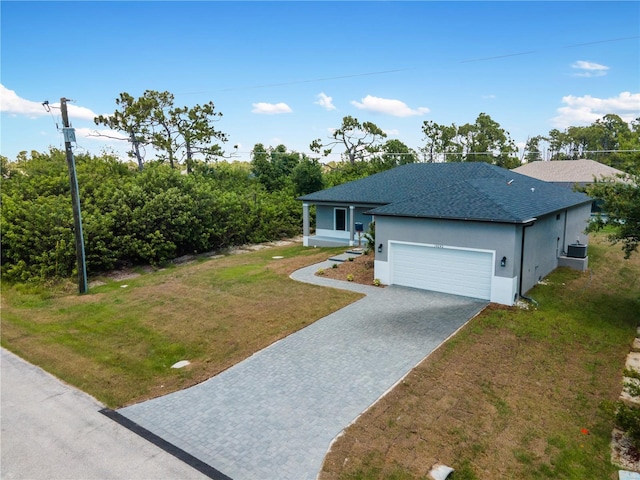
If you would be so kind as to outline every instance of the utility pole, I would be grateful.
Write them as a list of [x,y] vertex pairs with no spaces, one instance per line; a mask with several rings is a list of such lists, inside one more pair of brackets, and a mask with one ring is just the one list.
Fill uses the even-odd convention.
[[75,142],[75,130],[70,127],[66,102],[69,100],[63,97],[60,101],[65,145],[66,159],[69,172],[73,211],[75,236],[76,252],[78,275],[79,293],[82,294],[88,292],[86,269],[84,244],[80,203],[74,156],[72,151],[71,142]]

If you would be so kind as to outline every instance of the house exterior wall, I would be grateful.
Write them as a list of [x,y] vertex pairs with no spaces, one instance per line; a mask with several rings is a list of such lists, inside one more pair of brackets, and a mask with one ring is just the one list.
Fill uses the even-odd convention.
[[[573,208],[553,213],[537,219],[533,226],[524,228],[524,234],[525,238],[521,293],[526,293],[545,277],[559,266],[559,259],[568,249],[568,245],[578,242],[584,245],[588,244],[588,236],[585,232],[590,216],[591,204],[587,203]],[[522,226],[521,230],[520,239],[522,234]]]
[[[509,305],[513,304],[517,291],[517,272],[519,268],[519,255],[520,247],[518,231],[516,225],[481,222],[378,216],[376,220],[376,245],[383,245],[381,253],[376,246],[375,276],[387,285],[391,280],[391,267],[389,263],[389,253],[392,242],[400,242],[460,248],[493,252],[494,265],[492,283],[492,301]],[[506,265],[502,268],[501,261],[506,256]]]
[[591,218],[591,204],[589,203],[574,208],[567,211],[567,231],[564,250],[566,253],[568,244],[573,244],[577,241],[582,244],[587,245],[588,243],[588,235],[585,231]]
[[537,219],[533,225],[529,227],[520,226],[521,231],[524,231],[524,261],[522,265],[522,274],[521,293],[524,294],[534,286],[543,278],[556,268],[558,263],[558,258],[561,254],[564,241],[565,212],[560,212]]
[[[350,206],[342,204],[326,205],[328,204],[316,204],[316,235],[320,236],[344,238],[349,239],[349,227],[351,220]],[[368,229],[368,226],[372,219],[371,215],[365,215],[364,212],[370,210],[372,206],[366,207],[356,207],[354,210],[354,222],[359,222],[363,223],[365,233]],[[334,221],[334,208],[344,208],[346,211],[346,231],[336,231]]]
[[[393,243],[397,242],[494,252],[494,266],[491,302],[512,305],[518,293],[524,294],[559,266],[559,259],[567,250],[568,245],[576,243],[588,244],[588,237],[584,232],[590,217],[590,203],[553,213],[536,219],[532,224],[505,224],[501,223],[381,216],[376,217],[376,240],[375,277],[385,284],[392,282],[389,253]],[[383,251],[376,251],[381,243]],[[505,266],[500,265],[504,256]]]

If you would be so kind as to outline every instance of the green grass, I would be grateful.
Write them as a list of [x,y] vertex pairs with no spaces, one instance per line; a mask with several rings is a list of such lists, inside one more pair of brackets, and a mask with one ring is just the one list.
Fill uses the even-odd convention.
[[[342,249],[312,249],[297,246],[272,248],[169,268],[121,281],[103,278],[104,285],[91,288],[89,294],[78,296],[70,285],[56,288],[2,284],[2,346],[96,397],[112,408],[190,386],[214,375],[272,343],[360,297],[354,293],[322,288],[293,281],[287,276],[295,269],[324,260]],[[189,367],[178,370],[169,368],[176,362],[185,359],[192,363]],[[286,258],[274,260],[273,255]]]

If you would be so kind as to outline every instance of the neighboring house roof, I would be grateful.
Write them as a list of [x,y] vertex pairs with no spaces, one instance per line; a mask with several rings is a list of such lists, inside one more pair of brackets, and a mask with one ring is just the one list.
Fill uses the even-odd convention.
[[559,183],[572,187],[576,184],[584,185],[594,183],[595,179],[599,180],[604,177],[609,177],[617,175],[625,175],[625,172],[616,169],[592,160],[583,159],[581,160],[545,161],[537,161],[528,163],[514,169],[513,171],[548,182]]
[[300,197],[299,200],[317,203],[352,203],[379,206],[367,212],[376,215],[382,215],[472,220],[511,223],[523,223],[533,218],[574,206],[591,202],[590,198],[583,194],[482,162],[464,163],[408,164],[358,180]]

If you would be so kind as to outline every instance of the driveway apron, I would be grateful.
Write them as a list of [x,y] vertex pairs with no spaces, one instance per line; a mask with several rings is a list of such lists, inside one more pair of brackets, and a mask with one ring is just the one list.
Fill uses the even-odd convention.
[[291,277],[297,280],[365,292],[366,297],[273,344],[207,381],[193,387],[118,410],[121,415],[234,480],[295,480],[316,479],[325,455],[335,437],[430,353],[484,307],[487,303],[473,299],[401,287],[378,288],[314,277],[315,270],[331,265],[326,262],[297,271]]
[[191,465],[178,459],[130,431],[113,422],[98,412],[105,407],[92,397],[62,382],[43,370],[27,362],[1,347],[0,352],[0,371],[1,385],[0,398],[1,426],[0,445],[0,477],[4,480],[103,480],[114,479],[140,480],[161,479],[208,480],[206,476]]

